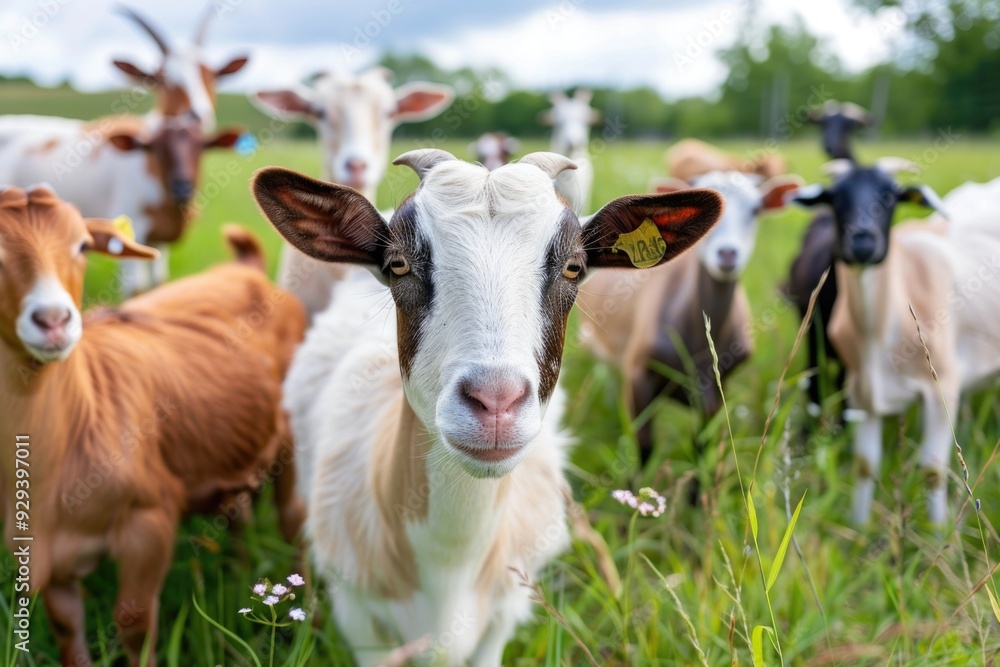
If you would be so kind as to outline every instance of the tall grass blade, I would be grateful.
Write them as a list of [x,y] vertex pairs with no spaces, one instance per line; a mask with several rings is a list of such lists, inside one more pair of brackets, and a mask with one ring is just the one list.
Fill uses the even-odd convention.
[[769,593],[776,581],[785,557],[798,518],[805,498],[805,493],[804,493],[798,504],[787,527],[774,558],[767,581],[766,589]]
[[1000,622],[1000,606],[994,593],[989,586],[984,586],[988,594],[994,615],[998,622]]
[[757,625],[752,632],[752,642],[753,662],[756,667],[765,667],[763,635],[766,630],[772,637],[774,633],[773,629],[767,626]]

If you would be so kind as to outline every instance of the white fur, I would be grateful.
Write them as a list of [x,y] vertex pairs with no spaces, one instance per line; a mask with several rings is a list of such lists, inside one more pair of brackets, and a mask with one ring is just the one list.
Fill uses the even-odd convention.
[[[324,73],[317,78],[313,87],[297,86],[293,92],[309,104],[312,112],[290,116],[309,121],[317,128],[322,155],[323,179],[353,187],[374,204],[378,186],[385,174],[388,165],[392,131],[401,121],[422,120],[435,116],[449,104],[452,95],[450,87],[427,84],[408,84],[394,90],[388,81],[392,73],[382,68],[374,68],[356,76],[340,72]],[[327,306],[337,279],[336,271],[290,248],[285,248],[279,270],[279,284],[300,298],[311,318]],[[395,114],[398,100],[417,89],[425,88],[447,93],[447,102],[421,115],[398,118]],[[258,95],[249,99],[263,111],[280,119],[288,119],[290,115]],[[348,168],[352,161],[366,165],[361,175]]]
[[196,45],[181,49],[175,48],[166,56],[163,65],[163,70],[167,83],[183,88],[186,92],[191,105],[191,109],[197,116],[204,132],[209,133],[215,128],[216,118],[215,107],[202,75],[201,64],[203,57],[202,49]]
[[556,180],[556,189],[565,197],[576,214],[580,215],[588,209],[591,190],[593,182],[593,168],[589,154],[589,144],[590,126],[598,122],[598,112],[589,106],[590,94],[579,89],[572,98],[561,95],[551,96],[553,107],[548,113],[553,129],[549,150],[567,156],[577,164],[577,170],[563,172]]
[[[20,313],[16,321],[16,333],[30,354],[37,359],[44,362],[58,361],[67,358],[82,335],[81,315],[73,299],[55,276],[41,277],[22,300]],[[70,317],[59,340],[52,340],[32,319],[33,313],[42,308],[62,308],[68,310]]]
[[[736,281],[745,269],[754,250],[758,227],[758,215],[762,202],[762,196],[758,187],[761,178],[736,171],[721,172],[717,171],[694,178],[691,183],[693,187],[716,189],[725,199],[725,208],[721,218],[705,237],[695,247],[702,264],[712,277],[720,281]],[[721,268],[719,250],[728,249],[736,251],[736,269],[726,272]]]
[[[503,564],[532,576],[568,543],[561,478],[567,440],[559,431],[563,400],[558,388],[547,403],[522,412],[517,429],[529,440],[512,464],[491,468],[455,449],[444,432],[462,433],[461,405],[455,402],[454,383],[474,364],[491,364],[528,377],[535,393],[540,379],[535,353],[541,349],[541,262],[562,210],[548,177],[531,165],[509,165],[491,173],[480,167],[453,160],[433,168],[416,194],[417,218],[434,256],[435,301],[404,389],[398,363],[395,309],[386,289],[369,274],[356,270],[338,286],[338,298],[317,319],[294,360],[284,388],[303,473],[299,487],[309,504],[308,532],[316,565],[327,576],[340,628],[355,648],[360,665],[375,665],[395,646],[429,634],[434,643],[435,665],[497,665],[515,625],[529,615],[528,591],[519,585],[514,573],[503,567],[498,580],[484,587],[480,579],[483,561],[514,538],[529,545]],[[425,462],[429,485],[427,520],[410,519],[404,526],[419,578],[418,590],[404,599],[386,599],[359,583],[371,577],[374,565],[359,558],[358,534],[375,544],[386,525],[375,501],[379,488],[372,485],[372,470],[387,463],[374,458],[373,442],[399,430],[392,417],[405,399],[429,432]],[[498,501],[500,484],[509,484],[510,491]]]

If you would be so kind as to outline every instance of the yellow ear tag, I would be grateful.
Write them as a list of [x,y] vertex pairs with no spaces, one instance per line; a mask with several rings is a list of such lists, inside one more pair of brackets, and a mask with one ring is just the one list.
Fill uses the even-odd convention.
[[112,225],[125,236],[131,240],[135,241],[135,233],[133,223],[130,217],[126,215],[120,215],[112,220]]
[[612,252],[625,251],[633,265],[638,268],[649,268],[655,266],[662,258],[666,251],[666,243],[663,239],[657,227],[648,217],[637,229],[631,232],[620,234],[617,240],[612,247]]

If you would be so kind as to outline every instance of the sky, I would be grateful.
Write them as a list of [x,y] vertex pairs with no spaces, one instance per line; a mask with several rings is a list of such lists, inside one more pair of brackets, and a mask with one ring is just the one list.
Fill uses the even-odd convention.
[[[471,2],[464,0],[175,0],[126,0],[164,32],[171,44],[190,43],[201,15],[213,14],[206,46],[208,62],[220,66],[236,55],[250,54],[250,65],[225,83],[222,90],[245,91],[287,86],[321,69],[360,70],[375,61],[384,50],[422,53],[444,68],[496,67],[506,72],[516,86],[547,90],[575,86],[652,86],[669,99],[712,93],[724,79],[725,71],[713,52],[732,43],[746,22],[748,0],[503,0],[499,2]],[[0,4],[0,75],[28,75],[47,86],[67,79],[82,91],[122,87],[124,76],[110,65],[113,58],[125,58],[152,70],[159,56],[151,40],[113,11],[119,0],[3,0]],[[849,0],[826,0],[806,3],[799,0],[758,0],[760,16],[768,22],[790,23],[798,13],[812,32],[822,37],[849,70],[859,70],[889,58],[893,42],[901,33],[901,20],[889,9],[874,17],[854,9]]]

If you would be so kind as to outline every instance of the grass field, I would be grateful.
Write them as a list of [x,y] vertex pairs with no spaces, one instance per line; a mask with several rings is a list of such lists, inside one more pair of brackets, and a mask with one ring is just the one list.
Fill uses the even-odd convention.
[[[751,637],[756,626],[775,627],[784,665],[992,664],[1000,648],[1000,629],[985,591],[975,587],[1000,558],[1000,540],[993,525],[1000,517],[1000,465],[991,462],[1000,440],[1000,406],[996,389],[968,397],[953,411],[981,510],[984,537],[955,475],[949,485],[953,520],[940,530],[927,526],[922,475],[917,465],[918,409],[886,427],[886,451],[872,524],[860,530],[849,523],[852,468],[848,434],[804,428],[803,396],[797,387],[805,354],[801,349],[781,387],[778,382],[794,341],[799,318],[778,292],[808,220],[806,211],[790,210],[762,220],[757,248],[745,278],[755,316],[756,355],[729,378],[726,389],[735,453],[726,434],[724,415],[706,425],[690,410],[664,401],[656,407],[656,465],[639,472],[619,407],[620,384],[615,372],[593,362],[571,342],[567,348],[562,380],[569,396],[566,424],[578,440],[568,474],[576,496],[607,543],[624,588],[614,596],[592,547],[579,542],[548,568],[538,583],[547,602],[506,648],[505,665],[591,665],[588,651],[599,665],[752,664]],[[238,616],[258,578],[282,579],[294,570],[294,552],[280,539],[268,489],[237,545],[224,515],[190,519],[183,526],[161,602],[159,663],[172,666],[254,665],[247,648],[267,665],[272,634]],[[203,170],[204,214],[172,255],[173,276],[184,276],[227,258],[218,227],[233,220],[253,228],[267,243],[273,270],[280,240],[257,212],[248,194],[247,179],[261,165],[279,164],[317,175],[320,155],[314,145],[275,142],[251,157],[214,152]],[[942,193],[967,180],[984,180],[1000,175],[1000,145],[963,139],[933,160],[922,158],[924,143],[898,143],[862,146],[862,158],[894,154],[926,162],[923,180]],[[662,174],[663,145],[618,142],[595,157],[594,205],[645,188],[650,177]],[[277,632],[274,664],[351,665],[333,626],[327,600],[305,601],[314,620]],[[115,569],[106,563],[87,580],[87,626],[93,655],[109,666],[123,659],[114,636]],[[0,658],[7,664],[56,665],[54,642],[41,605],[34,608],[31,656],[16,655],[11,642],[9,610],[13,565],[5,553],[0,601]],[[648,486],[668,496],[668,512],[659,519],[636,517],[609,497],[612,489]],[[793,171],[815,182],[823,159],[816,140],[782,145]],[[779,574],[766,596],[764,583],[796,503],[806,494],[795,530],[804,560],[790,546]],[[393,206],[415,185],[410,170],[392,167],[379,193],[379,207]],[[87,277],[88,303],[106,300],[114,264],[94,259]],[[756,552],[738,476],[737,461],[743,485],[751,484],[759,529]],[[703,503],[695,509],[686,503],[686,485],[695,476],[702,481]],[[194,609],[194,603],[241,639],[246,646],[215,628]],[[779,389],[780,399],[770,430],[762,443],[763,426]],[[765,664],[779,664],[779,655],[763,634]],[[751,143],[729,143],[725,147],[738,153],[754,149]],[[442,146],[465,158],[465,141]],[[699,460],[692,455],[696,438],[708,445]],[[393,154],[414,147],[399,143]]]

